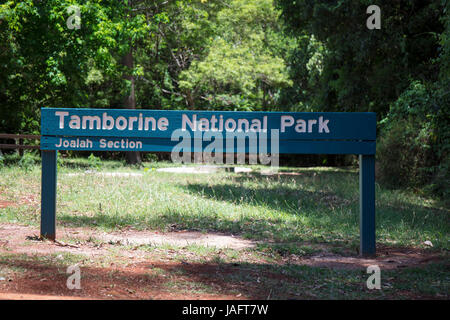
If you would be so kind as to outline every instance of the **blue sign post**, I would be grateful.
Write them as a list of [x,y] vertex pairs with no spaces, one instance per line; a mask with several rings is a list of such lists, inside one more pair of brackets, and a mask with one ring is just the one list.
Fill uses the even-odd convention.
[[[56,234],[56,196],[57,174],[56,170],[57,150],[118,151],[148,151],[171,152],[180,145],[180,137],[193,137],[192,143],[184,144],[184,151],[200,152],[211,143],[213,136],[215,152],[238,153],[260,153],[264,151],[282,154],[359,154],[360,170],[360,254],[366,256],[375,256],[375,181],[376,113],[320,113],[264,112],[196,111],[135,110],[107,109],[42,108],[41,114],[42,186],[41,237],[55,240]],[[234,145],[235,138],[250,142],[244,146]],[[233,143],[229,146],[230,136]]]

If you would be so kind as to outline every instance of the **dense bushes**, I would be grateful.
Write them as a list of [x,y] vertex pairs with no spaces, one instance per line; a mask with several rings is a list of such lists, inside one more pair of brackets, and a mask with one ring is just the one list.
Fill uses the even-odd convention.
[[441,47],[438,58],[432,61],[438,68],[439,73],[436,81],[412,81],[410,87],[402,93],[399,97],[391,106],[387,117],[380,122],[381,133],[378,148],[377,158],[379,165],[379,181],[394,187],[404,187],[419,188],[429,194],[442,198],[448,203],[450,198],[450,75],[450,16],[448,12],[450,8],[450,2],[446,2],[441,20],[445,29],[439,37]]
[[432,86],[428,87],[415,80],[391,107],[389,114],[380,124],[381,133],[378,145],[377,156],[379,167],[379,181],[391,187],[400,187],[421,188],[437,196],[448,197],[449,169],[450,125],[449,101],[445,92]]

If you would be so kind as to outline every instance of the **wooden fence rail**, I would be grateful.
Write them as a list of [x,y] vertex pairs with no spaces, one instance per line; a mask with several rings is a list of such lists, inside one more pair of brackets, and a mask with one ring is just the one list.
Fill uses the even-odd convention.
[[3,139],[8,139],[15,140],[15,143],[13,144],[0,143],[0,149],[18,149],[19,151],[20,156],[23,156],[23,150],[26,149],[40,149],[40,145],[23,145],[24,139],[35,140],[40,140],[41,136],[40,135],[22,134],[1,134],[0,132],[0,140]]

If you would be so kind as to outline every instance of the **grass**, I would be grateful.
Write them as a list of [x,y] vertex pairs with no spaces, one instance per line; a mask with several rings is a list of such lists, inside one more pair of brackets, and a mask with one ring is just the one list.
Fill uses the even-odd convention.
[[[124,167],[123,163],[114,161],[98,162],[91,159],[63,159],[58,164],[57,225],[94,228],[103,231],[116,231],[130,226],[138,230],[187,230],[222,232],[261,241],[256,248],[246,250],[218,249],[192,245],[180,249],[169,245],[159,246],[138,246],[138,250],[162,257],[170,253],[175,261],[184,261],[201,266],[214,265],[221,269],[232,269],[233,272],[216,273],[219,280],[235,284],[227,290],[232,293],[258,287],[272,299],[299,298],[371,298],[388,298],[409,299],[412,295],[422,297],[448,297],[449,285],[448,259],[443,263],[434,263],[424,268],[408,268],[382,272],[382,290],[370,291],[364,286],[368,275],[360,270],[338,270],[279,263],[286,257],[293,255],[304,257],[321,252],[321,245],[327,245],[334,254],[345,255],[355,254],[359,244],[359,196],[358,173],[356,169],[314,168],[280,168],[281,171],[294,172],[298,175],[263,175],[257,172],[263,167],[253,167],[257,171],[248,175],[226,172],[211,174],[177,174],[158,172],[152,168],[172,166],[168,163],[144,163],[144,168]],[[377,244],[388,247],[425,247],[424,241],[431,241],[434,247],[426,249],[448,257],[450,227],[449,208],[435,200],[423,197],[407,190],[388,190],[376,184]],[[0,168],[0,200],[13,202],[17,205],[0,209],[0,221],[40,226],[40,163],[31,163],[26,168],[16,165],[8,165]],[[167,284],[167,288],[200,292],[214,292],[217,286],[205,280],[200,271],[187,282],[176,277],[185,271],[179,270]],[[124,177],[83,174],[87,170],[102,172],[141,172],[142,176]],[[118,243],[111,250],[110,260],[103,261],[102,266],[118,258],[127,246]],[[176,271],[156,270],[149,271],[149,278]],[[4,255],[0,260],[8,274],[14,266],[7,264]],[[80,259],[74,256],[63,256],[63,260],[71,263]],[[66,238],[62,240],[74,244],[76,239]],[[90,239],[95,244],[98,239]]]
[[[106,231],[131,226],[137,229],[164,230],[182,229],[204,231],[215,231],[242,235],[248,239],[282,242],[332,243],[353,249],[359,245],[359,197],[358,174],[356,170],[323,168],[289,169],[300,174],[295,176],[268,176],[257,174],[238,174],[227,172],[212,174],[176,174],[122,167],[113,162],[107,162],[96,171],[125,171],[142,173],[142,177],[125,177],[92,175],[68,175],[68,173],[83,173],[86,169],[87,162],[82,160],[77,168],[74,159],[63,161],[58,173],[57,222],[68,226],[84,226],[98,228]],[[404,246],[423,246],[424,241],[431,240],[434,249],[448,250],[450,223],[448,217],[450,210],[431,200],[422,198],[410,192],[386,190],[377,185],[376,192],[377,218],[377,242],[381,244]],[[20,204],[1,209],[0,221],[39,225],[40,179],[40,166],[34,165],[26,171],[14,166],[1,168],[0,185],[1,199]]]

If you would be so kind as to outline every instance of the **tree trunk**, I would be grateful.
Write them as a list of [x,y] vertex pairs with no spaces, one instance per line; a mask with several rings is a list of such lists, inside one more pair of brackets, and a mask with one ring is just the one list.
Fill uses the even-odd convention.
[[[128,96],[125,97],[123,105],[125,109],[136,109],[135,90],[135,80],[133,75],[125,74],[123,77],[131,82],[131,88]],[[130,151],[126,153],[126,158],[127,164],[139,164],[143,161],[141,161],[140,153],[137,151]],[[122,62],[123,65],[126,66],[130,73],[133,68],[133,57],[132,48],[130,48],[129,52],[123,57]]]

